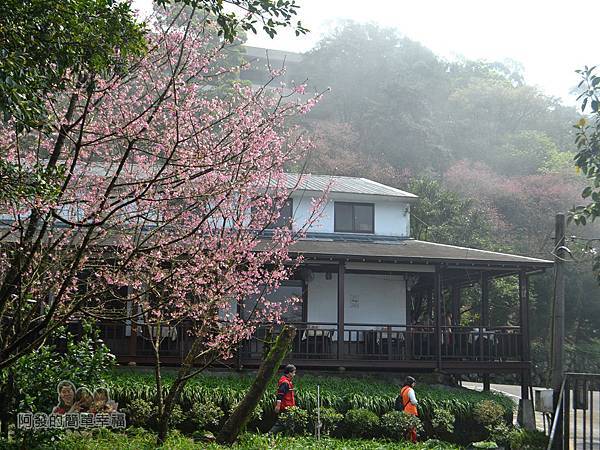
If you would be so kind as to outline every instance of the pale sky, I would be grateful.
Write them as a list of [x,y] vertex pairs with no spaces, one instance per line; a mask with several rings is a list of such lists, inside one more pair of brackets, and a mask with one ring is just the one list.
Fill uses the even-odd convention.
[[[580,81],[574,71],[586,65],[594,65],[598,60],[594,51],[597,34],[593,21],[589,19],[593,13],[595,3],[588,1],[577,3],[554,0],[371,0],[296,0],[300,7],[298,18],[312,31],[306,36],[297,37],[291,32],[280,31],[275,39],[249,34],[248,45],[299,52],[307,51],[325,34],[343,20],[377,23],[382,26],[396,28],[402,35],[419,42],[440,56],[451,60],[460,57],[490,61],[515,60],[523,65],[526,81],[539,87],[544,93],[562,98],[567,103],[574,104],[574,98],[568,91]],[[151,0],[137,0],[133,3],[144,10]]]

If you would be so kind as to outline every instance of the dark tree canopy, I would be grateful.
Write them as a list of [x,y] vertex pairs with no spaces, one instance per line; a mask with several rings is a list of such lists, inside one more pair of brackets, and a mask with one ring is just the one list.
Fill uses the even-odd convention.
[[37,127],[45,121],[46,94],[65,88],[65,80],[76,74],[83,76],[93,74],[107,75],[114,70],[119,70],[130,55],[142,53],[145,48],[144,25],[137,21],[128,3],[115,0],[6,0],[0,11],[0,40],[2,44],[0,63],[0,107],[5,121],[13,117],[18,127]]

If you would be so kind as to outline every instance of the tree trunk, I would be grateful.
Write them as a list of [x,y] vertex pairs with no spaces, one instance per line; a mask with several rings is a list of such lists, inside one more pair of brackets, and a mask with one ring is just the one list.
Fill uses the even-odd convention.
[[[168,390],[167,397],[163,396],[162,410],[158,417],[158,429],[157,444],[161,445],[165,443],[169,428],[168,420],[179,394],[189,379],[189,375],[193,369],[197,354],[202,345],[200,338],[196,338],[193,343],[191,348],[182,362],[175,380]],[[154,375],[159,377],[160,370]]]
[[266,388],[280,366],[289,349],[291,343],[295,337],[296,331],[294,327],[286,326],[279,335],[260,367],[253,383],[246,395],[226,422],[217,437],[217,441],[221,444],[233,444],[241,431],[247,423],[252,413],[264,394]]

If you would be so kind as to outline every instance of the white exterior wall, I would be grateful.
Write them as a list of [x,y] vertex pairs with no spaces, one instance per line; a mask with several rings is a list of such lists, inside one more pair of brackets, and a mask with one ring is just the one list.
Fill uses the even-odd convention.
[[[354,274],[345,273],[345,292],[344,323],[363,323],[384,325],[389,324],[406,324],[406,293],[404,277],[400,275]],[[324,322],[337,323],[337,274],[333,274],[332,279],[327,280],[324,273],[314,273],[314,278],[308,284],[308,312],[307,317],[309,322]]]
[[[330,194],[322,213],[317,221],[307,230],[311,232],[334,233],[334,202],[338,201],[374,204],[374,219],[375,223],[374,234],[388,236],[409,237],[410,231],[410,209],[409,204],[401,199],[396,200],[379,196],[340,194]],[[311,199],[319,194],[297,193],[293,197],[294,221],[294,229],[298,229],[308,221],[312,209]]]

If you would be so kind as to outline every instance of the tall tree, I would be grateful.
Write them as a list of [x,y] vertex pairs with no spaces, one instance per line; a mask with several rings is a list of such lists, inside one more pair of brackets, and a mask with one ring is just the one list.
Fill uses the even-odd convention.
[[[197,365],[228,357],[238,341],[249,337],[257,323],[278,321],[284,307],[266,303],[263,296],[288,276],[287,249],[296,236],[286,228],[275,230],[270,240],[263,241],[260,231],[275,220],[289,193],[283,174],[284,163],[302,155],[309,144],[304,136],[286,124],[293,115],[306,113],[317,100],[285,100],[277,91],[253,90],[238,84],[231,96],[217,95],[211,87],[216,78],[228,75],[222,64],[223,43],[215,43],[216,29],[210,25],[197,29],[187,25],[182,31],[166,24],[147,37],[150,51],[128,62],[129,71],[114,73],[110,78],[73,76],[65,81],[65,90],[49,94],[55,102],[48,121],[50,131],[32,129],[22,134],[9,123],[2,129],[0,145],[13,166],[27,168],[43,160],[45,168],[65,166],[65,176],[55,196],[33,200],[22,198],[1,203],[2,217],[0,264],[0,369],[6,369],[43,342],[58,327],[75,316],[139,320],[158,330],[191,320],[187,329],[194,341],[178,379],[161,401],[161,414],[166,414]],[[237,306],[252,293],[257,295],[254,307],[241,315]],[[129,301],[138,307],[126,309]]]
[[129,3],[117,0],[68,0],[59,2],[47,0],[6,0],[0,13],[0,39],[3,43],[0,61],[0,109],[4,116],[4,122],[13,117],[17,131],[30,127],[38,128],[44,124],[47,113],[49,94],[63,90],[74,73],[83,78],[97,74],[105,76],[120,69],[130,55],[139,55],[145,50],[144,25],[136,20]]

